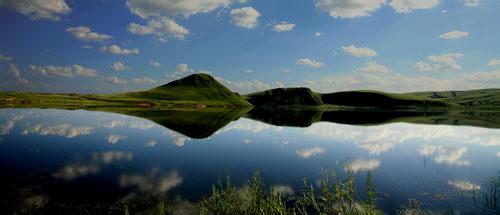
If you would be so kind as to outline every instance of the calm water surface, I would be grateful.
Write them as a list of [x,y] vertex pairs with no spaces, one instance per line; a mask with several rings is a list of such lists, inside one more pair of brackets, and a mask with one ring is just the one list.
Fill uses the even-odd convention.
[[196,202],[210,191],[211,186],[219,176],[230,175],[237,186],[241,186],[246,178],[258,169],[267,185],[276,187],[285,195],[297,194],[302,189],[302,179],[307,178],[312,182],[318,181],[321,168],[332,168],[339,172],[343,172],[347,164],[356,174],[358,189],[362,190],[367,171],[372,170],[377,191],[377,204],[385,212],[393,214],[409,199],[416,199],[424,209],[440,211],[455,210],[466,214],[483,210],[488,199],[484,199],[485,193],[492,189],[491,181],[500,177],[500,130],[468,126],[430,125],[401,123],[366,126],[318,122],[306,127],[289,127],[275,126],[247,118],[241,118],[229,122],[207,138],[196,139],[197,135],[185,136],[189,131],[189,125],[175,131],[147,119],[120,114],[79,110],[0,109],[0,194],[4,208],[17,204],[44,204],[54,201],[77,204],[112,203],[125,199],[148,196],[162,195],[188,202]]

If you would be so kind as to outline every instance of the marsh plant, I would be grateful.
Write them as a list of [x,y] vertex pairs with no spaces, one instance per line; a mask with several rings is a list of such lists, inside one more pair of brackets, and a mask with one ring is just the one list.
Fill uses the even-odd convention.
[[338,177],[335,171],[331,170],[322,170],[319,186],[315,186],[309,183],[307,179],[303,179],[304,187],[299,195],[285,198],[275,189],[266,187],[263,183],[260,174],[257,170],[251,178],[246,181],[243,189],[238,190],[232,183],[228,176],[224,184],[220,179],[217,184],[213,186],[210,194],[201,201],[200,208],[202,214],[362,214],[366,215],[379,214],[383,213],[376,210],[375,188],[373,182],[373,177],[371,172],[367,173],[365,190],[366,194],[366,199],[361,200],[356,197],[356,191],[354,183],[354,173],[348,169],[346,176],[342,178]]

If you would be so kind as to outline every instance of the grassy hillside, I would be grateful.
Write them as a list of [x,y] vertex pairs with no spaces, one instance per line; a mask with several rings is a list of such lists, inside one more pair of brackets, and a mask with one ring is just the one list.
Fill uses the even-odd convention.
[[457,104],[461,106],[468,107],[475,107],[492,108],[494,109],[500,107],[500,89],[483,89],[479,90],[459,91],[451,91],[429,92],[419,92],[404,94],[407,95],[412,95],[421,96],[429,98],[436,99],[450,103]]
[[279,88],[258,92],[246,95],[245,98],[253,105],[258,107],[271,106],[333,106],[354,107],[371,108],[369,107],[384,108],[447,108],[455,105],[437,99],[419,95],[385,93],[376,91],[351,91],[322,94],[314,92],[307,88]]
[[108,94],[64,94],[32,93],[0,92],[0,107],[22,107],[55,108],[92,108],[98,106],[132,107],[153,108],[196,108],[217,107],[240,106],[252,106],[247,101],[237,94],[232,92],[207,74],[194,74],[149,90],[128,93]]

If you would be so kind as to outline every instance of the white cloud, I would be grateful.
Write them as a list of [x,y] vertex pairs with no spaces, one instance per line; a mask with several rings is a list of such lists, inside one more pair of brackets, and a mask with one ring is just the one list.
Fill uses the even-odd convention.
[[425,156],[429,156],[435,154],[434,161],[439,164],[445,164],[459,166],[471,166],[471,161],[463,159],[463,157],[467,151],[466,147],[441,146],[423,145],[419,151],[421,155]]
[[30,17],[32,20],[45,19],[53,21],[59,21],[62,15],[65,15],[71,12],[71,10],[64,0],[0,0],[0,6],[8,7]]
[[323,12],[328,12],[331,17],[338,18],[352,18],[369,16],[373,12],[377,9],[381,7],[387,1],[383,0],[316,0],[315,4],[316,8]]
[[175,38],[180,40],[184,40],[187,35],[189,34],[189,30],[185,28],[177,23],[173,19],[166,17],[160,17],[149,20],[146,25],[142,25],[135,23],[131,23],[127,29],[131,33],[139,35],[155,35],[161,41],[166,41],[166,38]]
[[500,158],[500,152],[498,152],[497,151],[496,156]]
[[348,163],[346,166],[346,170],[349,170],[354,172],[355,173],[359,171],[368,171],[377,169],[380,165],[381,162],[378,160],[373,159],[371,160],[367,160],[359,159]]
[[40,66],[30,65],[29,67],[33,72],[49,77],[60,76],[67,77],[71,78],[76,76],[91,77],[98,77],[97,72],[95,69],[87,68],[84,67],[76,64],[69,66],[55,66],[51,65],[47,66]]
[[92,46],[87,44],[88,45],[83,45],[82,48],[87,49],[92,49],[93,47]]
[[448,53],[450,54],[434,55],[433,55],[426,57],[428,61],[431,61],[429,63],[421,61],[416,63],[416,66],[415,66],[418,71],[438,71],[455,70],[459,70],[462,68],[456,61],[457,58],[460,58],[464,55],[460,53]]
[[150,173],[145,175],[137,174],[121,175],[119,179],[119,185],[122,187],[135,187],[138,192],[152,194],[162,194],[175,187],[179,185],[183,182],[183,178],[179,175],[178,171],[174,170],[163,176],[160,170],[154,167]]
[[108,40],[113,38],[112,36],[105,34],[101,34],[91,31],[91,29],[85,26],[81,26],[77,27],[71,27],[66,29],[66,31],[71,33],[74,37],[80,39],[84,41],[100,41],[100,42]]
[[295,192],[291,186],[287,185],[273,185],[271,189],[276,192],[277,192],[282,196],[284,196],[293,195]]
[[322,33],[318,32],[316,32],[315,31],[314,36],[318,37],[322,36]]
[[[431,77],[424,75],[412,76],[400,74],[395,72],[379,73],[363,73],[355,72],[338,74],[326,76],[316,80],[306,80],[301,86],[306,86],[318,92],[329,92],[366,89],[394,92],[436,91],[457,90],[467,90],[483,88],[497,88],[500,84],[500,70],[494,70],[496,71],[474,72],[463,73],[452,77]],[[425,86],[421,85],[425,82]]]
[[348,54],[352,56],[358,57],[372,57],[377,56],[377,52],[375,50],[365,47],[357,47],[353,45],[349,45],[351,46],[343,46],[342,49]]
[[172,143],[177,146],[180,147],[184,146],[184,145],[186,142],[191,140],[192,139],[188,137],[179,133],[175,132],[171,130],[165,130],[162,134],[163,136],[167,136],[171,138],[172,139]]
[[132,83],[137,84],[135,85],[144,84],[150,84],[148,83],[154,84],[158,82],[154,79],[149,77],[142,77],[140,78],[136,78],[132,79]]
[[472,183],[467,181],[458,180],[454,180],[452,181],[448,181],[448,184],[456,189],[463,191],[476,191],[481,189],[481,186],[477,184]]
[[464,0],[464,4],[467,6],[479,6],[480,2],[480,0]]
[[113,144],[115,144],[122,140],[126,139],[126,137],[121,135],[113,134],[110,134],[104,138],[106,139],[108,143]]
[[193,70],[189,68],[189,66],[185,63],[181,63],[183,64],[178,64],[176,67],[176,72],[185,73],[192,72]]
[[162,65],[157,61],[152,60],[149,62],[150,66],[158,68]]
[[500,59],[491,59],[488,63],[489,66],[500,66]]
[[127,5],[132,13],[137,15],[144,19],[153,16],[158,16],[163,15],[171,17],[177,16],[188,17],[191,15],[199,13],[208,13],[220,7],[225,7],[229,6],[232,2],[239,2],[239,0],[194,0],[190,1],[180,0],[127,0]]
[[94,127],[86,126],[74,126],[70,124],[56,124],[40,123],[24,129],[21,133],[22,135],[35,134],[44,135],[49,135],[62,136],[67,138],[71,138],[76,137],[82,135],[87,135],[92,133],[94,129],[92,128]]
[[440,2],[440,0],[391,0],[389,4],[392,8],[394,8],[397,13],[409,13],[413,11],[413,10],[424,9],[430,9],[436,7]]
[[0,54],[0,61],[12,61],[13,60],[12,57],[6,55]]
[[241,27],[249,29],[255,28],[258,24],[258,18],[260,17],[260,13],[258,11],[251,7],[244,7],[242,8],[234,9],[230,11],[230,15],[233,22],[233,23],[239,27]]
[[455,39],[469,36],[469,32],[462,31],[458,31],[454,30],[456,31],[452,31],[444,33],[440,35],[439,34],[439,38],[444,39]]
[[122,48],[115,44],[112,45],[106,46],[101,47],[101,51],[104,52],[106,52],[117,55],[136,55],[140,53],[138,49],[130,49]]
[[106,80],[107,82],[112,83],[118,85],[124,85],[128,83],[127,80],[121,79],[115,76],[109,76],[111,77],[107,77]]
[[18,83],[23,84],[27,84],[28,82],[29,81],[22,76],[20,71],[17,65],[15,64],[10,63],[8,72]]
[[356,71],[367,73],[387,73],[392,71],[386,67],[386,66],[378,64],[377,62],[367,62],[365,66],[363,67],[358,68]]
[[300,157],[307,158],[318,155],[325,153],[326,151],[325,149],[318,147],[312,147],[314,148],[302,149],[298,149],[296,152],[296,154],[300,156]]
[[298,65],[302,65],[311,67],[316,68],[317,68],[321,67],[325,65],[324,63],[313,59],[305,58],[303,58],[296,61],[297,66]]
[[253,141],[249,139],[245,139],[243,142],[247,144],[251,143]]
[[126,66],[121,62],[117,61],[119,62],[115,62],[109,67],[115,71],[124,71],[130,69],[130,67]]
[[273,30],[277,32],[284,32],[292,30],[295,28],[295,24],[286,22],[287,21],[283,21],[283,22],[276,24],[273,26]]

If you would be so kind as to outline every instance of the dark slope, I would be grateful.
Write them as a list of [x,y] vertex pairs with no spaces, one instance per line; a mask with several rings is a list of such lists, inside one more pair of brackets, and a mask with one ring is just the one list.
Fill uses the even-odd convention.
[[250,103],[255,106],[315,106],[324,105],[319,94],[314,92],[307,88],[278,88],[254,93],[249,94],[245,96]]
[[358,107],[370,107],[389,108],[408,107],[427,108],[434,107],[445,108],[451,106],[445,102],[441,101],[431,98],[421,97],[413,95],[408,95],[396,94],[373,91],[348,91],[344,92],[339,92],[326,94],[322,94],[321,96],[323,103],[331,105],[345,106]]
[[198,102],[203,104],[224,105],[251,106],[247,101],[237,94],[231,91],[223,85],[218,82],[208,74],[194,74],[184,78],[176,80],[150,90],[131,93],[127,93],[128,96],[132,96],[137,98],[161,100],[166,101],[175,101]]
[[440,100],[423,96],[404,94],[396,94],[373,91],[351,91],[322,94],[316,93],[307,88],[278,88],[254,93],[246,95],[245,98],[253,105],[257,107],[262,107],[269,106],[273,107],[284,106],[322,106],[326,105],[335,106],[371,108],[383,108],[387,109],[402,108],[445,108],[454,105]]

